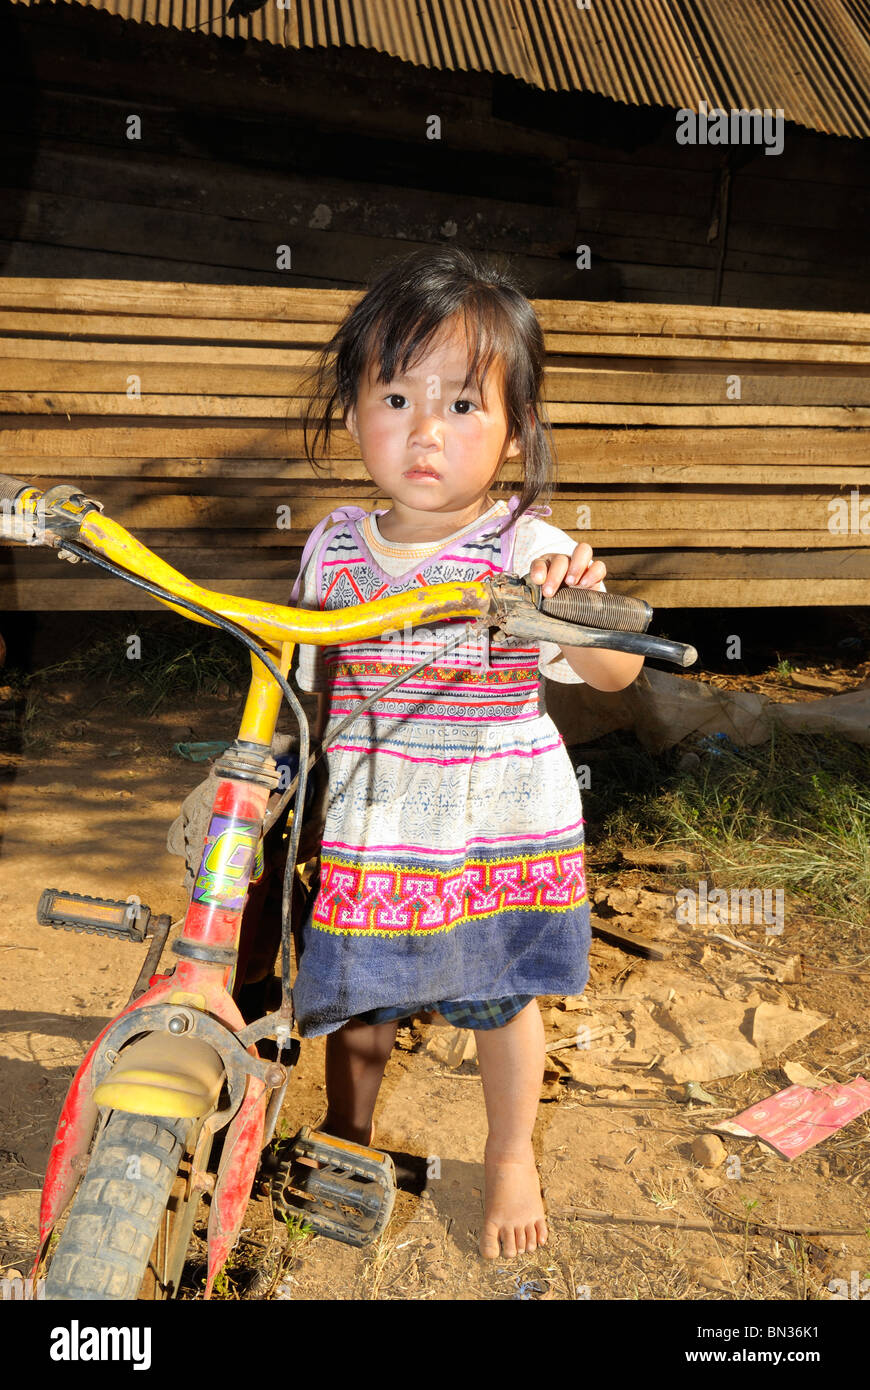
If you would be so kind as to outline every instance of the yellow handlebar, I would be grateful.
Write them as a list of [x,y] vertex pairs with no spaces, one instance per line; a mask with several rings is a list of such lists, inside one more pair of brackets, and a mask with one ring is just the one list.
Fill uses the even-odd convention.
[[[161,559],[116,522],[103,515],[97,503],[85,497],[79,489],[64,484],[47,492],[0,474],[0,502],[5,510],[12,508],[15,521],[27,523],[45,543],[61,546],[64,537],[80,539],[91,551],[174,594],[235,622],[273,649],[300,642],[315,645],[351,643],[404,627],[463,618],[482,618],[490,613],[491,597],[483,583],[450,582],[348,608],[323,611],[298,608],[216,592],[194,583]],[[205,624],[209,621],[162,598],[163,604],[191,620]]]
[[[302,609],[216,592],[195,584],[165,562],[114,521],[93,510],[81,522],[80,538],[90,549],[139,576],[151,580],[172,593],[195,602],[237,623],[273,647],[289,642],[324,645],[358,641],[410,624],[482,617],[489,612],[490,599],[482,584],[450,582],[429,587],[424,594],[418,591],[381,599],[353,608],[322,611]],[[205,622],[180,607],[175,610],[196,621]]]
[[[23,531],[31,531],[41,542],[62,548],[64,539],[81,541],[88,550],[141,579],[148,580],[173,595],[230,620],[256,638],[278,662],[283,676],[288,673],[295,643],[326,645],[351,643],[422,624],[464,618],[481,618],[489,614],[493,600],[485,584],[450,582],[362,604],[349,609],[307,610],[216,592],[194,583],[160,558],[117,523],[102,514],[97,504],[76,489],[64,484],[45,492],[0,474],[0,503]],[[270,747],[282,700],[282,689],[264,665],[252,653],[252,676],[239,731],[240,740]],[[209,620],[154,594],[167,607],[189,619],[209,626]]]
[[[288,663],[296,642],[315,645],[350,644],[394,631],[468,618],[499,625],[509,634],[574,646],[597,646],[658,657],[683,667],[694,664],[698,655],[693,647],[645,634],[653,612],[642,599],[572,590],[545,599],[529,595],[540,586],[520,586],[522,593],[508,592],[496,581],[447,582],[342,609],[308,610],[220,593],[198,586],[162,560],[117,523],[102,515],[98,504],[70,485],[58,485],[47,493],[0,474],[0,508],[5,512],[11,504],[15,519],[33,522],[45,542],[61,547],[65,538],[79,537],[91,552],[174,595],[237,624],[277,653]],[[192,620],[207,624],[209,620],[156,595],[162,603]]]

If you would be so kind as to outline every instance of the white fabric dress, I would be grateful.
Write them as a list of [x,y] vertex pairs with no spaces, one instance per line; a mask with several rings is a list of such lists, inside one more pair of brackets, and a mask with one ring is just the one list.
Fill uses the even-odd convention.
[[[302,946],[292,1002],[302,1036],[332,1032],[353,1016],[429,1001],[462,1001],[583,991],[588,978],[589,915],[584,866],[583,814],[577,780],[560,734],[540,701],[541,674],[566,683],[582,683],[554,645],[471,628],[458,646],[444,656],[444,635],[455,636],[465,619],[427,629],[328,648],[299,645],[296,678],[301,689],[329,691],[330,707],[323,740],[328,744],[329,797],[322,845],[320,889],[301,931]],[[497,536],[519,503],[512,497],[449,538],[420,547],[386,540],[379,533],[376,515],[359,513],[324,530],[304,565],[299,607],[342,607],[449,580],[478,579],[504,571],[524,576],[539,555],[574,552],[575,542],[565,533],[528,513]],[[433,662],[392,692],[330,743],[330,730],[359,703],[430,652]]]

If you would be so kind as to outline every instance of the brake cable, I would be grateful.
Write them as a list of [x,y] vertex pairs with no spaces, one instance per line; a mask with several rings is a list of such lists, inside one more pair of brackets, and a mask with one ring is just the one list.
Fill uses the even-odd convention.
[[[423,660],[379,689],[342,720],[330,734],[328,740],[323,738],[308,758],[308,773],[324,755],[327,745],[332,743],[350,724],[393,690],[432,663],[432,657],[427,655]],[[264,833],[274,825],[283,812],[297,784],[299,777],[298,772],[273,809],[268,811],[264,823]],[[462,641],[466,634],[462,632],[453,640],[440,649],[442,655],[448,653]]]
[[[204,618],[211,624],[237,638],[258,658],[276,681],[296,716],[300,732],[300,764],[298,809],[304,808],[308,769],[309,728],[307,717],[290,684],[269,656],[243,628],[195,602],[175,595],[158,585],[129,572],[73,541],[63,539],[58,549],[59,556],[65,550],[160,599]],[[290,951],[292,896],[289,890],[302,828],[302,816],[297,814],[294,818],[287,860],[289,875],[285,872],[284,895],[282,902],[282,1018],[292,1019],[290,971]]]

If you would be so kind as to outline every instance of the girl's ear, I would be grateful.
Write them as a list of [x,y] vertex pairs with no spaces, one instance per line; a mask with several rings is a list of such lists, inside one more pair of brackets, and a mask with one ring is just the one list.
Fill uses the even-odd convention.
[[354,406],[350,406],[348,410],[345,422],[346,427],[356,442],[359,443],[356,421],[356,412]]
[[[506,456],[506,461],[520,457],[521,453],[521,441],[517,435],[513,435],[510,439]],[[534,428],[534,412],[531,406],[528,410],[532,425]]]
[[[513,436],[510,441],[507,459],[518,457],[520,456],[520,441],[517,436]],[[534,429],[536,418],[535,412],[533,407],[529,404],[527,411],[532,429]]]

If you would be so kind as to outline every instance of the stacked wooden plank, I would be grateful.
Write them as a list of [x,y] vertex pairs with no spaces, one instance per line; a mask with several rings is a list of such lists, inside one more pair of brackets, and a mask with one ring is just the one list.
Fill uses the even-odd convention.
[[[870,315],[735,308],[534,300],[548,346],[546,397],[559,460],[550,520],[607,559],[611,588],[644,597],[655,607],[869,604],[870,593]],[[217,588],[286,602],[307,533],[335,505],[384,505],[352,442],[340,425],[326,473],[313,471],[303,452],[300,390],[313,358],[360,292],[117,281],[0,279],[0,470],[39,484],[76,481],[115,518],[184,573]],[[153,605],[135,590],[37,549],[4,547],[0,559],[0,609],[127,609]],[[519,492],[520,472],[512,465],[504,478]]]
[[[35,4],[16,11],[16,48],[30,61],[8,64],[0,106],[0,133],[5,155],[0,176],[0,272],[12,276],[74,276],[282,287],[289,277],[276,266],[276,248],[292,243],[293,283],[351,289],[364,282],[373,264],[424,246],[454,221],[471,249],[506,256],[531,294],[554,298],[870,312],[866,227],[870,203],[866,141],[822,135],[789,122],[783,152],[769,159],[761,148],[676,144],[676,111],[610,101],[587,89],[561,97],[496,74],[412,65],[360,46],[282,50],[267,44],[204,42],[196,14],[185,34],[154,24],[104,22],[87,4]],[[447,138],[422,143],[424,112],[437,112]],[[142,139],[129,139],[129,114],[142,116]],[[580,270],[573,249],[590,246],[591,265]]]

